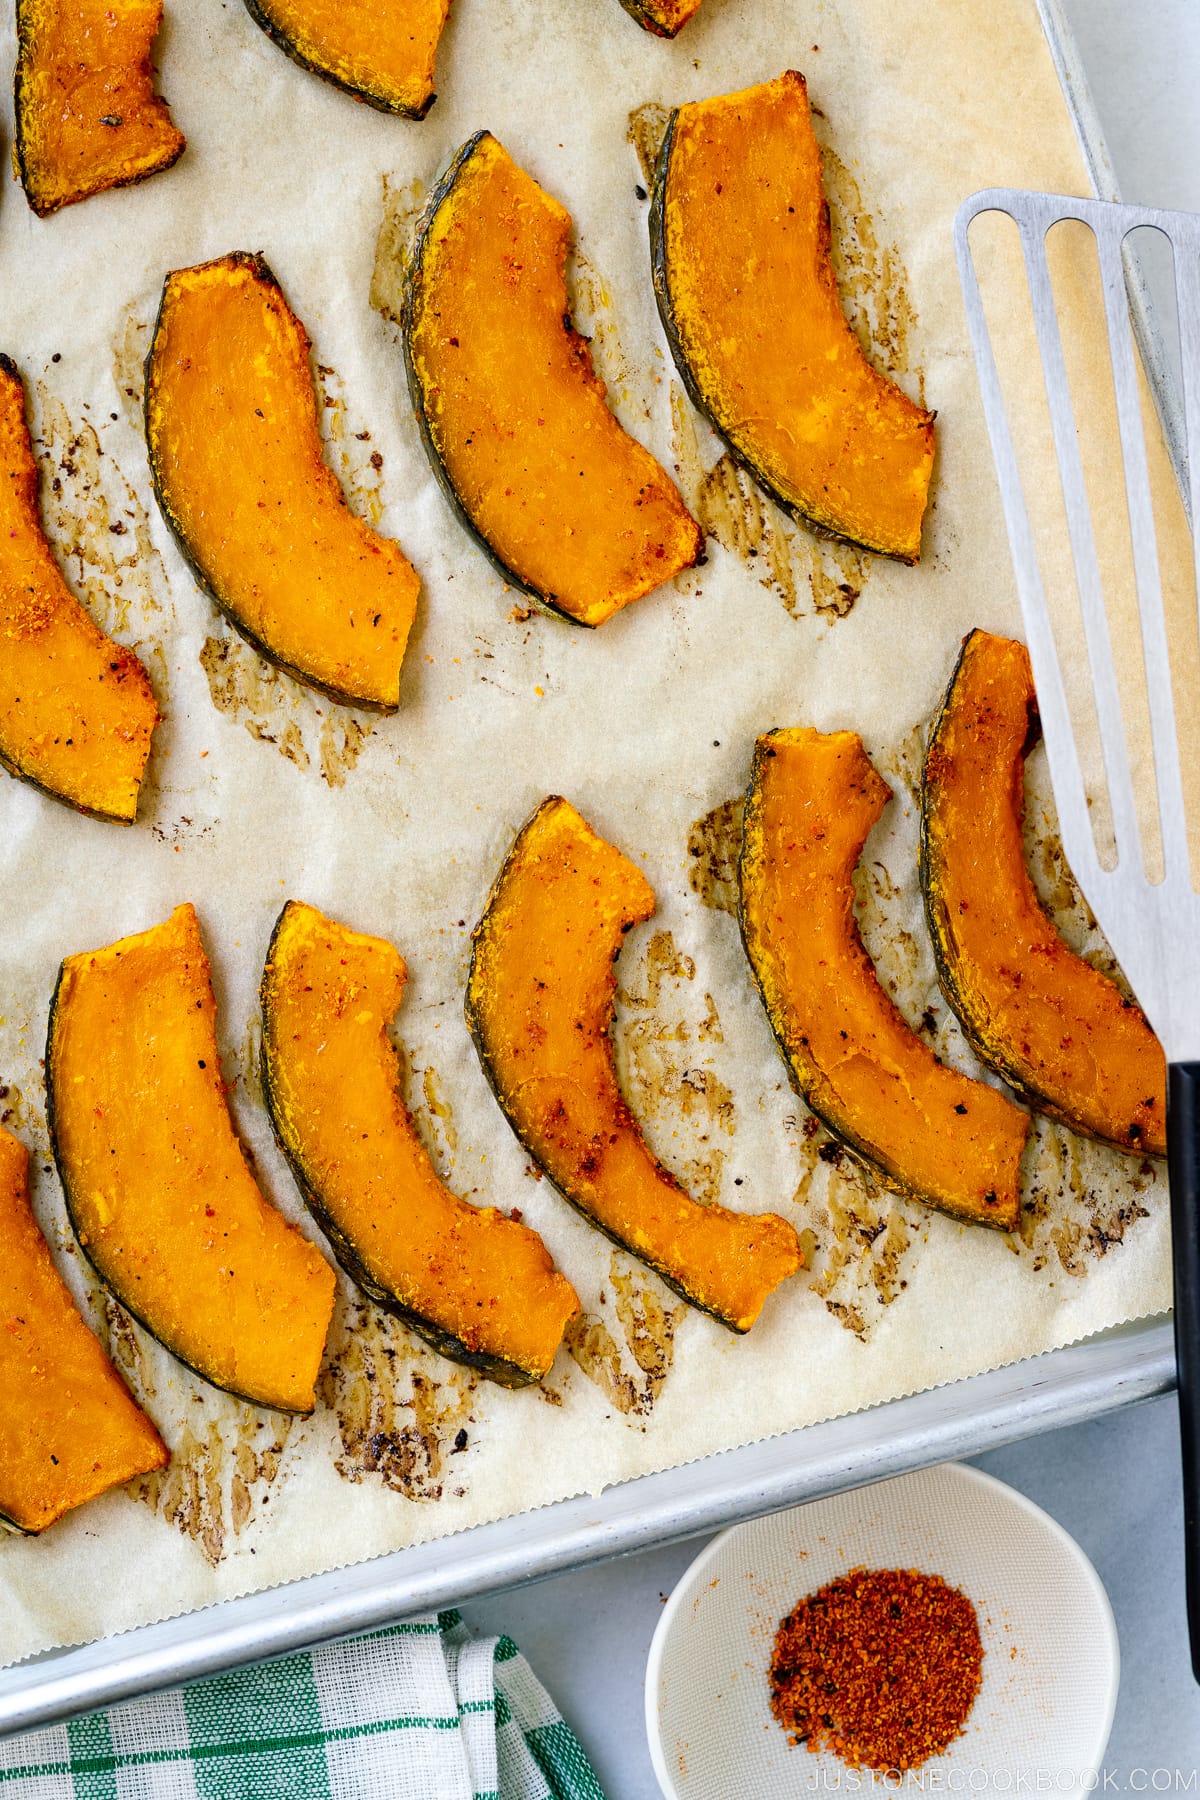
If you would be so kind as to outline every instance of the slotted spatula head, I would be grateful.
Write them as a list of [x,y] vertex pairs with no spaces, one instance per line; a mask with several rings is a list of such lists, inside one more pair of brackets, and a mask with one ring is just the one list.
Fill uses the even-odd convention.
[[[1188,1613],[1193,1669],[1200,1681],[1200,907],[1189,862],[1189,835],[1178,723],[1197,706],[1197,694],[1173,673],[1135,338],[1127,282],[1126,241],[1130,233],[1149,226],[1169,239],[1173,254],[1182,379],[1183,431],[1177,468],[1193,536],[1191,562],[1196,569],[1195,525],[1200,512],[1200,216],[1005,188],[973,195],[959,210],[954,231],[959,269],[1025,625],[1063,844],[1068,863],[1168,1056],[1168,1143],[1175,1294],[1175,1323],[1183,1454]],[[1021,370],[1023,381],[1043,381],[1100,743],[1116,859],[1110,868],[1098,849],[1058,641],[968,234],[973,220],[986,213],[1006,213],[1018,229],[1041,366]],[[1104,506],[1125,506],[1140,642],[1118,639],[1122,659],[1142,657],[1153,770],[1138,770],[1123,717],[1111,619],[1113,594],[1106,595],[1083,451],[1091,420],[1076,416],[1047,254],[1047,234],[1062,221],[1074,221],[1092,231],[1098,264],[1125,491],[1102,495]],[[1139,814],[1136,796],[1141,774],[1150,774],[1159,851],[1150,870],[1146,850],[1146,800]]]
[[[1004,188],[979,192],[961,206],[954,228],[960,275],[1021,601],[1065,855],[1171,1062],[1200,1058],[1200,899],[1193,890],[1176,724],[1177,705],[1196,697],[1173,695],[1166,621],[1123,247],[1129,232],[1148,226],[1165,233],[1174,249],[1187,433],[1190,517],[1195,518],[1200,491],[1200,216]],[[993,211],[1007,214],[1019,227],[1081,612],[1117,855],[1115,868],[1100,862],[1033,530],[968,236],[974,218]],[[1108,503],[1127,507],[1141,633],[1164,871],[1161,882],[1148,881],[1130,751],[1122,720],[1114,648],[1087,485],[1046,251],[1047,232],[1066,219],[1089,226],[1096,243],[1126,492],[1105,496]],[[1137,646],[1121,645],[1122,655],[1137,654]]]

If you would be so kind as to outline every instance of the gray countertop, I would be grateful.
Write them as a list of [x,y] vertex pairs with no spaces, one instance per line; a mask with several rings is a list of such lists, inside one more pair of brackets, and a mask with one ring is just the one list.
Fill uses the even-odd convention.
[[[1174,1400],[1157,1400],[1097,1421],[1005,1448],[980,1459],[979,1465],[1028,1495],[1061,1522],[1091,1557],[1112,1599],[1121,1640],[1122,1684],[1101,1792],[1200,1792],[1200,1695],[1190,1675],[1183,1605],[1182,1522]],[[654,1800],[658,1792],[646,1747],[642,1697],[646,1654],[664,1599],[702,1544],[697,1540],[501,1595],[464,1608],[470,1624],[484,1631],[506,1630],[516,1639],[584,1741],[611,1800]],[[1200,211],[1200,0],[1061,0],[1079,48],[1125,199]]]

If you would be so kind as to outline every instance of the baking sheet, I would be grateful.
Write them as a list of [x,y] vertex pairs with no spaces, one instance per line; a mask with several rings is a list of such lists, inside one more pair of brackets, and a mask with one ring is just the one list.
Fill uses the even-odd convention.
[[[898,796],[864,858],[864,932],[907,1014],[950,1060],[972,1067],[935,988],[914,881],[919,737],[967,628],[1020,629],[952,263],[950,223],[962,194],[996,181],[1086,192],[1084,169],[1032,3],[1008,0],[983,24],[967,0],[939,11],[936,35],[916,5],[797,8],[712,0],[674,46],[646,38],[610,0],[522,9],[514,0],[458,0],[441,57],[439,104],[420,127],[374,116],[286,63],[237,6],[180,8],[161,39],[162,84],[190,145],[173,172],[39,223],[11,191],[0,206],[0,267],[22,270],[0,293],[0,339],[36,389],[48,524],[79,592],[147,661],[165,709],[141,819],[132,834],[73,817],[13,781],[0,787],[3,838],[0,1059],[10,1124],[40,1152],[35,1202],[67,1273],[174,1449],[172,1470],[81,1511],[38,1542],[0,1545],[0,1652],[7,1660],[437,1536],[1004,1362],[1166,1306],[1169,1292],[1164,1174],[1039,1125],[1024,1233],[1011,1245],[872,1190],[806,1126],[752,991],[728,908],[731,834],[755,732],[794,721],[857,728]],[[540,1390],[501,1394],[440,1362],[372,1308],[343,1295],[316,1416],[289,1424],[217,1395],[165,1356],[95,1288],[72,1245],[46,1151],[39,1057],[57,960],[158,920],[181,898],[196,901],[214,962],[232,1104],[265,1188],[293,1218],[303,1215],[260,1110],[254,995],[272,920],[288,896],[396,940],[411,968],[399,1025],[416,1117],[450,1182],[468,1196],[522,1209],[582,1294],[586,1328]],[[575,215],[575,299],[621,419],[670,464],[713,538],[707,565],[592,634],[524,617],[448,515],[409,420],[395,330],[367,299],[389,300],[389,260],[416,200],[463,138],[485,123]],[[659,105],[766,79],[787,62],[804,69],[819,107],[848,296],[882,364],[939,410],[939,461],[924,563],[910,571],[815,541],[756,497],[681,399],[654,315],[630,114]],[[405,545],[426,585],[395,720],[377,721],[319,701],[266,667],[214,618],[153,512],[138,425],[139,367],[164,271],[236,248],[263,249],[315,341],[331,457],[357,506]],[[617,1045],[629,1092],[660,1154],[701,1194],[786,1214],[807,1236],[814,1269],[773,1300],[749,1340],[735,1341],[590,1232],[529,1169],[486,1089],[460,1015],[468,934],[511,834],[546,791],[564,792],[650,875],[661,909],[623,950]],[[1046,835],[1045,792],[1031,809],[1036,869],[1077,943],[1088,926]]]

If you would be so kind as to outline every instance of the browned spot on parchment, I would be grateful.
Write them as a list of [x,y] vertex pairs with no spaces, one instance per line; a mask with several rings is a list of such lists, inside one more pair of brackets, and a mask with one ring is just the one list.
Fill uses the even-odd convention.
[[382,484],[383,454],[372,447],[371,434],[364,421],[349,409],[342,378],[330,365],[316,363],[313,369],[327,463],[338,477],[351,510],[377,529],[382,519],[385,505]]
[[655,169],[670,117],[670,109],[657,102],[647,102],[632,110],[628,117],[626,140],[634,147],[647,188],[652,187]]
[[704,1015],[698,1018],[697,996],[688,990],[696,975],[693,960],[677,951],[671,931],[658,931],[651,937],[644,953],[641,972],[643,991],[621,986],[617,998],[624,1011],[624,1024],[615,1039],[618,1072],[633,1111],[652,1141],[656,1136],[668,1153],[664,1158],[685,1189],[699,1201],[716,1201],[720,1194],[728,1141],[732,1139],[735,1113],[732,1091],[709,1065],[700,1046],[705,1041],[721,1042],[720,1019],[710,993],[703,994]]
[[373,727],[350,710],[322,700],[262,657],[224,621],[206,640],[199,654],[214,706],[303,771],[314,769],[329,787],[341,787],[358,760]]
[[[344,1479],[356,1483],[372,1477],[412,1501],[440,1500],[447,1475],[446,1462],[468,1422],[476,1382],[467,1374],[422,1348],[402,1323],[358,1296],[341,1293],[337,1305],[318,1391],[335,1416],[341,1447],[334,1464]],[[463,1468],[455,1466],[456,1491],[462,1492]]]
[[131,306],[126,309],[120,328],[114,339],[112,368],[121,408],[139,436],[144,436],[144,364],[151,340],[152,330],[149,320],[141,316],[138,308]]
[[[293,1423],[290,1416],[266,1413],[212,1387],[171,1360],[170,1399],[161,1396],[152,1361],[167,1354],[149,1344],[142,1330],[110,1293],[96,1284],[93,1312],[110,1355],[139,1402],[151,1409],[172,1454],[168,1467],[140,1477],[130,1488],[136,1497],[195,1543],[211,1567],[218,1565],[247,1525],[266,1507],[282,1467]],[[203,1401],[200,1406],[186,1404],[189,1399]]]
[[[614,1250],[610,1259],[609,1284],[601,1298],[603,1316],[582,1312],[569,1323],[564,1340],[570,1356],[613,1405],[624,1414],[643,1418],[652,1411],[672,1366],[675,1330],[686,1309],[682,1303],[672,1304],[665,1298],[668,1291],[654,1276]],[[610,1323],[621,1332],[619,1344]]]
[[866,1342],[885,1309],[904,1291],[928,1229],[919,1206],[879,1185],[865,1169],[809,1118],[801,1135],[801,1177],[792,1203],[801,1210],[798,1226],[811,1288],[845,1328]]
[[[912,352],[917,315],[911,300],[907,275],[897,244],[865,203],[857,178],[830,144],[828,123],[814,113],[814,130],[821,148],[824,189],[829,206],[832,243],[831,258],[844,310],[865,354],[875,367],[891,376],[913,373]],[[923,375],[919,382],[920,400],[924,404]]]
[[425,200],[425,185],[420,179],[403,180],[393,175],[383,174],[382,179],[382,217],[377,239],[369,297],[370,307],[398,326],[402,317],[404,276],[417,225]]
[[1046,1119],[1037,1117],[1025,1161],[1021,1218],[1012,1247],[1029,1260],[1035,1272],[1057,1267],[1070,1276],[1083,1277],[1091,1264],[1122,1244],[1127,1231],[1149,1215],[1151,1207],[1164,1204],[1166,1195],[1165,1165],[1148,1158],[1139,1162],[1116,1150],[1084,1138]]
[[723,802],[695,821],[690,828],[687,846],[690,863],[688,873],[690,886],[707,907],[736,916],[738,899],[738,862],[741,847],[744,807],[744,798],[739,795]]
[[169,611],[165,572],[150,533],[149,520],[135,489],[101,443],[100,431],[88,418],[75,423],[62,401],[39,380],[37,388],[40,435],[35,441],[41,466],[40,503],[45,531],[65,572],[73,578],[91,616],[106,633],[115,635],[157,665],[156,687],[161,703],[165,693],[166,659],[149,623]]

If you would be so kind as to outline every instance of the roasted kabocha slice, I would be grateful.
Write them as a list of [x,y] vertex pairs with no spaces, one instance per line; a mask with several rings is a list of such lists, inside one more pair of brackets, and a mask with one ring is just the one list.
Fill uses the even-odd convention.
[[27,423],[23,382],[14,363],[0,355],[0,637],[0,763],[12,773],[87,814],[128,824],[135,816],[139,788],[159,713],[146,671],[134,653],[105,637],[68,588],[40,525],[38,474]]
[[185,149],[185,138],[171,120],[166,103],[154,93],[150,53],[162,20],[162,0],[16,0],[17,58],[14,82],[15,122],[13,161],[32,210],[42,216],[98,193],[141,180],[172,165]]
[[468,1025],[498,1101],[521,1143],[562,1193],[587,1219],[648,1264],[688,1301],[740,1333],[752,1327],[769,1295],[803,1263],[793,1227],[775,1214],[750,1215],[696,1202],[652,1155],[617,1084],[610,1038],[616,981],[613,967],[626,932],[654,912],[654,893],[638,868],[592,830],[567,800],[550,796],[534,813],[514,842],[473,935],[466,1003]]
[[651,212],[652,269],[660,316],[688,394],[749,473],[788,513],[860,546],[911,563],[917,562],[934,454],[933,416],[870,365],[842,310],[830,254],[829,218],[804,78],[791,70],[773,81],[738,93],[684,105],[672,113],[659,156]]
[[571,217],[484,131],[461,148],[431,197],[416,237],[405,284],[403,339],[412,404],[434,472],[458,514],[507,583],[527,593],[543,610],[594,627],[697,561],[704,538],[660,464],[616,421],[584,340],[571,323],[565,273]]
[[53,1261],[29,1203],[27,1150],[16,1138],[0,1127],[0,1409],[0,1517],[23,1532],[39,1533],[69,1510],[141,1474],[164,1467],[169,1455],[151,1420],[140,1409],[79,1312]]
[[439,1351],[510,1387],[524,1386],[547,1375],[579,1300],[569,1282],[558,1273],[538,1233],[492,1207],[475,1208],[457,1197],[439,1180],[399,1092],[400,1070],[387,1027],[402,1000],[406,965],[391,943],[344,928],[309,905],[289,901],[276,922],[261,986],[263,1086],[275,1132],[309,1205],[348,1274],[370,1297],[405,1321]]
[[266,657],[300,680],[344,703],[384,711],[398,708],[401,664],[416,608],[419,579],[396,542],[377,533],[349,510],[337,479],[324,460],[306,332],[262,257],[236,253],[168,275],[146,366],[145,411],[151,474],[161,510],[198,580],[238,630]]
[[1028,653],[1022,644],[977,630],[968,635],[931,735],[924,771],[921,867],[927,917],[943,991],[977,1054],[1037,1109],[1094,1138],[1133,1153],[1166,1154],[1166,1066],[1164,1053],[1139,1007],[1106,976],[1069,949],[1040,904],[1023,855],[1024,760],[1037,735],[1037,708]]
[[450,0],[335,0],[244,0],[250,15],[292,60],[376,109],[414,119],[422,119],[435,101],[434,72],[438,45],[449,10]]
[[702,0],[621,0],[622,7],[645,29],[658,37],[673,38],[699,9]]
[[46,1070],[51,1136],[71,1221],[81,1246],[109,1289],[164,1346],[211,1383],[258,1405],[299,1413],[310,1413],[335,1294],[335,1275],[323,1256],[262,1197],[232,1126],[217,1054],[215,1006],[209,966],[193,908],[183,904],[161,925],[97,951],[65,959],[51,1005]]
[[881,985],[858,932],[852,875],[868,835],[891,796],[855,734],[797,728],[773,731],[758,740],[747,798],[739,870],[739,918],[747,955],[795,1089],[831,1132],[894,1188],[965,1220],[1011,1229],[1018,1223],[1020,1164],[1029,1126],[1028,1115],[995,1090],[944,1065],[908,1025]]

